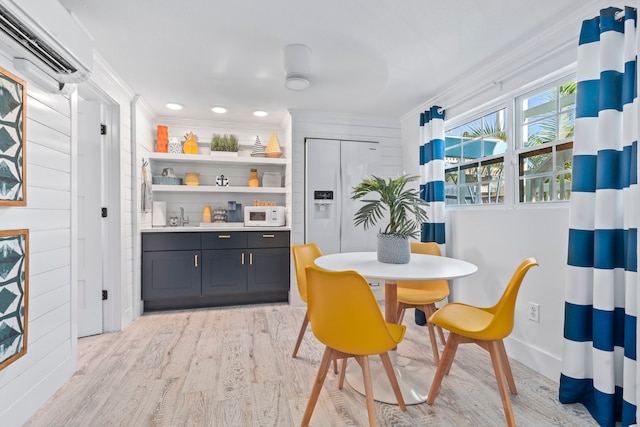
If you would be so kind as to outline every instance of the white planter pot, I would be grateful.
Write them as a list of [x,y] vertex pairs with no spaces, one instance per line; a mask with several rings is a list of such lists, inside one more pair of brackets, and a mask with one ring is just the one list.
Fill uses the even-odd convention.
[[411,254],[410,248],[409,237],[405,238],[393,235],[389,235],[380,233],[377,236],[377,258],[379,262],[394,264],[404,264],[409,263]]

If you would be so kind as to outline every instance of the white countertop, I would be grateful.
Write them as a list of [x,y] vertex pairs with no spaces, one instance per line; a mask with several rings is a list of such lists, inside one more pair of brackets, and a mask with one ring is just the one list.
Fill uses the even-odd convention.
[[202,226],[184,226],[180,227],[176,226],[163,226],[143,228],[139,229],[143,233],[166,232],[209,232],[232,231],[289,231],[292,229],[287,226],[274,227],[258,226],[246,226],[242,223],[235,224],[221,224]]

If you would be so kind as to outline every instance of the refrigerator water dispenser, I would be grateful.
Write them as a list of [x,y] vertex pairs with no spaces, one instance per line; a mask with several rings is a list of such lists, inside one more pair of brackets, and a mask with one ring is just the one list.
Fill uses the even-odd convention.
[[333,203],[334,195],[333,191],[322,190],[320,191],[314,191],[314,219],[332,219],[332,209],[329,209]]

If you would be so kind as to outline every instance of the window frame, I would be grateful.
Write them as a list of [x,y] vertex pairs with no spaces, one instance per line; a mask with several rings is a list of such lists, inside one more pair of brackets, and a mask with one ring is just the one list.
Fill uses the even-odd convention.
[[[495,98],[479,107],[471,107],[464,112],[449,120],[445,119],[444,127],[445,135],[451,130],[505,108],[505,129],[507,146],[505,152],[497,155],[482,157],[470,162],[461,162],[455,165],[458,169],[458,184],[460,177],[461,166],[475,163],[479,168],[481,163],[503,157],[504,161],[503,179],[504,185],[504,197],[502,203],[475,203],[469,204],[461,203],[459,191],[457,195],[458,204],[450,204],[445,200],[447,209],[468,209],[472,207],[479,207],[483,209],[500,208],[532,208],[567,207],[570,199],[556,200],[554,195],[554,200],[534,201],[521,201],[519,164],[520,156],[533,152],[551,147],[552,158],[554,163],[550,173],[554,176],[567,173],[572,174],[572,170],[557,169],[558,149],[565,147],[570,143],[573,150],[574,135],[567,138],[529,147],[523,147],[522,139],[524,122],[522,114],[522,108],[518,101],[527,97],[531,97],[570,82],[577,82],[575,65],[563,69],[531,82],[520,86],[504,96]],[[445,166],[445,175],[452,166]],[[559,110],[554,110],[558,118],[561,114]],[[445,199],[447,198],[447,188],[445,179]],[[575,103],[573,109],[575,121]]]

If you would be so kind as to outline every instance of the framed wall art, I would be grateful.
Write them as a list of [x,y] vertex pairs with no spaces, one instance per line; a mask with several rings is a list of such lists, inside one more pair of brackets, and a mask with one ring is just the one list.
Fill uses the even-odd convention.
[[26,354],[27,350],[28,310],[28,289],[29,233],[27,229],[0,231],[0,370]]
[[4,69],[0,67],[0,206],[26,206],[25,161],[26,129],[26,82],[13,75]]

